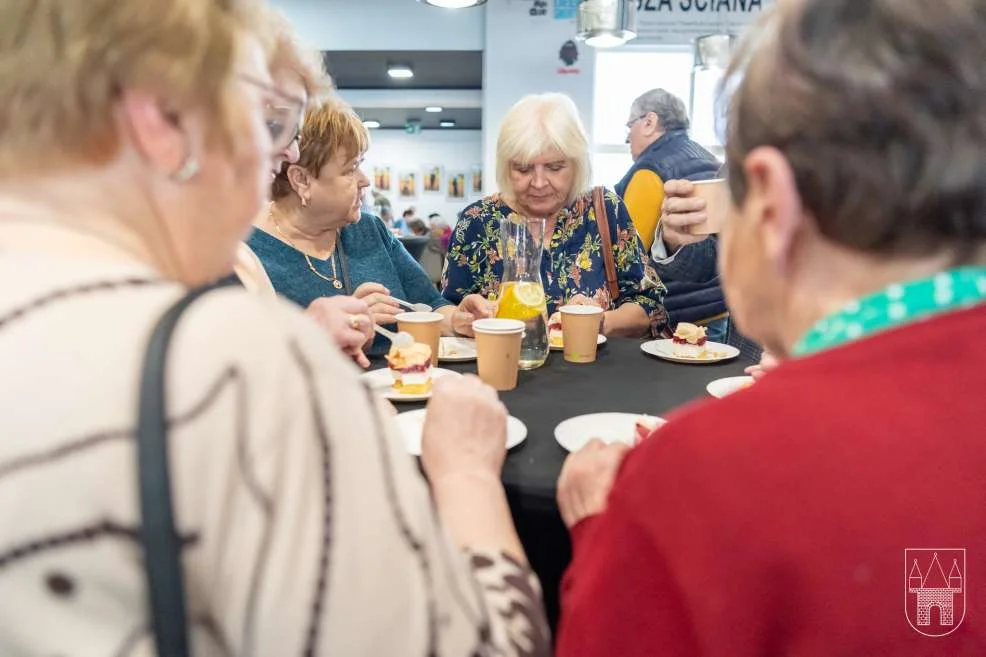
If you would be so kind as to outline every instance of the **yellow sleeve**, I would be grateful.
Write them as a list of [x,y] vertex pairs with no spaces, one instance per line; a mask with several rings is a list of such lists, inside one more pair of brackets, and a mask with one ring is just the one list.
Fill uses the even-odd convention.
[[648,170],[640,170],[635,173],[628,184],[623,199],[632,220],[642,240],[646,253],[650,251],[661,212],[661,208],[664,198],[663,182],[657,174]]

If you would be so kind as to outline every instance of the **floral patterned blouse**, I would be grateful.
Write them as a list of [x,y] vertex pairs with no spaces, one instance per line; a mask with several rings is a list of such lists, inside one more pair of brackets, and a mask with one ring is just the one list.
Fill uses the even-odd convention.
[[[550,314],[578,293],[590,298],[609,310],[629,302],[639,304],[652,319],[652,327],[659,328],[666,320],[662,300],[665,289],[647,263],[642,243],[620,198],[613,191],[605,190],[605,199],[620,297],[612,301],[608,290],[600,236],[590,193],[583,194],[559,213],[550,244],[541,261],[541,272]],[[471,204],[461,212],[452,237],[441,282],[442,294],[453,303],[459,303],[467,294],[478,293],[484,296],[497,293],[503,273],[500,236],[500,221],[514,213],[498,193]],[[645,277],[657,285],[643,285]]]

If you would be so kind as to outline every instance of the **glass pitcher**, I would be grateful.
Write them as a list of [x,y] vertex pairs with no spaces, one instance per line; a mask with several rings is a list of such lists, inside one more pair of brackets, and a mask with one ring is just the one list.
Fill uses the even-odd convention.
[[545,218],[527,218],[513,213],[501,220],[500,232],[503,273],[498,296],[496,317],[520,320],[525,323],[525,333],[522,342],[518,367],[524,370],[534,369],[543,365],[547,358],[549,350],[547,331],[547,312],[546,299],[541,276],[541,263],[545,225]]

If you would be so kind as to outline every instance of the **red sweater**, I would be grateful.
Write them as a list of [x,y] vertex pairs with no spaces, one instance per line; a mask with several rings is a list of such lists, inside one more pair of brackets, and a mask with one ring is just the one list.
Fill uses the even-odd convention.
[[[909,325],[782,365],[757,384],[725,399],[698,403],[683,410],[626,458],[604,514],[579,524],[573,531],[574,559],[563,584],[563,609],[558,646],[558,656],[626,657],[763,657],[783,654],[801,657],[983,657],[986,653],[986,306]],[[904,593],[911,565],[904,557],[907,548],[966,548],[965,617],[951,635],[927,638],[908,625],[905,602],[916,608],[917,594]],[[956,624],[961,618],[961,596],[953,596]],[[947,577],[952,565],[951,556],[941,559]],[[927,553],[919,568],[929,572]]]

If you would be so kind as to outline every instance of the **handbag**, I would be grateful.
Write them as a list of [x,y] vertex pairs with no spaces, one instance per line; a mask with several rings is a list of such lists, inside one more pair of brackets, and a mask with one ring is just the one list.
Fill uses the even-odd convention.
[[610,295],[611,303],[615,304],[619,296],[619,290],[615,266],[612,243],[607,212],[604,199],[604,188],[596,186],[592,191],[592,197],[595,217],[601,241],[601,247],[608,290]]
[[140,541],[144,552],[146,581],[156,650],[159,657],[190,657],[183,572],[181,561],[181,540],[174,523],[168,456],[168,419],[165,389],[167,358],[172,335],[183,313],[200,297],[211,290],[231,284],[225,282],[191,290],[168,309],[155,326],[145,354],[140,382],[136,437],[139,498],[141,518]]

